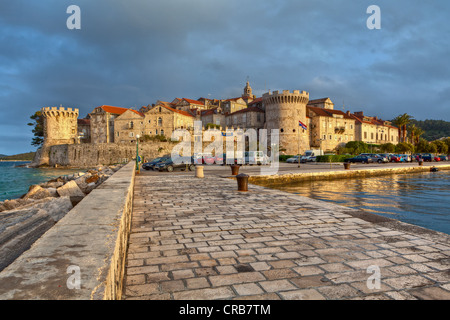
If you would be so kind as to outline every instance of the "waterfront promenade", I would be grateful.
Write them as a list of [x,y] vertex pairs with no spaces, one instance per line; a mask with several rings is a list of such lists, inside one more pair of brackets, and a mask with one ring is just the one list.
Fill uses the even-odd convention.
[[[195,178],[194,172],[163,173],[142,171],[135,178],[133,209],[125,276],[123,299],[172,299],[179,300],[202,299],[388,299],[450,299],[450,236],[375,215],[251,184],[248,192],[238,192],[236,180],[230,179],[230,167],[205,166],[205,179]],[[297,165],[281,164],[279,175],[315,174],[345,171],[342,165],[319,164]],[[370,170],[418,166],[414,164],[356,165],[351,170]],[[259,166],[240,168],[253,177],[259,175]]]

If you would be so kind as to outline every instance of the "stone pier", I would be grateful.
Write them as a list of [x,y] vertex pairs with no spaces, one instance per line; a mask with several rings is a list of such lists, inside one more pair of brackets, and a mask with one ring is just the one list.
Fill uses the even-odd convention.
[[132,221],[126,268],[124,299],[194,300],[233,299],[379,299],[383,300],[394,299],[410,300],[417,299],[450,299],[450,239],[448,235],[375,215],[251,184],[248,192],[238,192],[236,181],[219,176],[229,174],[227,169],[206,169],[203,180],[195,178],[194,173],[151,173],[143,171],[136,177]]

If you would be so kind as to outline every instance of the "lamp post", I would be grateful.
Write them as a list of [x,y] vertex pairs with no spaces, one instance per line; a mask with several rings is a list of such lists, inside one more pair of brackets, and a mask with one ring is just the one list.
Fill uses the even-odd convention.
[[139,158],[139,141],[140,135],[136,135],[136,170],[138,174],[140,173]]

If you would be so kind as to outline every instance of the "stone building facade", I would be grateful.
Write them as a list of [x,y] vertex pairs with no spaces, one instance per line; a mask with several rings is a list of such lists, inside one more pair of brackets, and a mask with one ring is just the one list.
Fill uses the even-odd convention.
[[319,107],[308,105],[307,107],[308,115],[310,122],[310,144],[312,149],[333,150],[340,146],[345,146],[345,144],[355,139],[355,119],[348,113],[339,110],[335,110],[331,108]]
[[380,119],[377,117],[373,117],[364,115],[363,110],[350,115],[355,119],[355,140],[360,141],[371,144],[383,144],[387,143],[398,144],[400,140],[397,127],[393,126],[391,122]]
[[144,134],[152,136],[157,135],[165,136],[169,138],[171,137],[173,131],[177,129],[186,129],[191,130],[193,129],[195,117],[190,113],[185,111],[172,108],[167,105],[163,104],[159,104],[149,109],[149,110],[144,113],[145,118],[144,122],[145,126]]
[[136,142],[137,136],[143,136],[145,131],[145,123],[144,125],[145,117],[143,114],[137,113],[129,109],[123,113],[115,118],[114,123],[114,141],[117,143],[125,143]]

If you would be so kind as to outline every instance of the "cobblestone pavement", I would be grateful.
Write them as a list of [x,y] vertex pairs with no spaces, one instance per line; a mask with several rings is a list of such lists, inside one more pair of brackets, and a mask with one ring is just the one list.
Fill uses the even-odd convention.
[[249,192],[238,192],[236,181],[209,175],[202,179],[195,178],[194,173],[153,175],[142,172],[136,179],[133,216],[126,270],[124,299],[173,299],[177,300],[248,299],[428,299],[450,299],[450,243],[449,236],[367,214],[354,210],[271,189],[250,185]]

